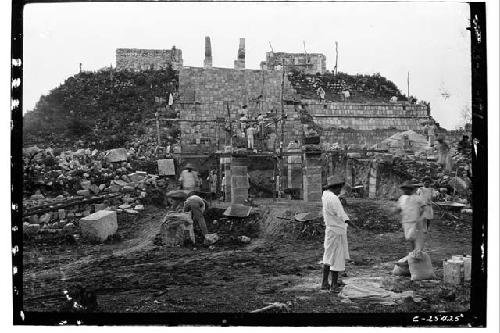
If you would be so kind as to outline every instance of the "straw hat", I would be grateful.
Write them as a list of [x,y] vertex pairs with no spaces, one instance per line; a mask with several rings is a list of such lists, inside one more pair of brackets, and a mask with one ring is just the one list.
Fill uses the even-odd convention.
[[412,189],[416,187],[415,184],[411,183],[413,182],[405,181],[401,186],[400,184],[400,188],[412,188]]
[[183,169],[195,169],[195,168],[191,163],[187,163],[184,167]]
[[432,179],[428,176],[425,176],[422,180],[422,182],[429,181],[431,183],[432,183]]
[[325,189],[336,185],[341,185],[345,184],[345,180],[342,176],[336,175],[332,175],[334,176],[329,176],[327,179],[327,183],[324,187]]

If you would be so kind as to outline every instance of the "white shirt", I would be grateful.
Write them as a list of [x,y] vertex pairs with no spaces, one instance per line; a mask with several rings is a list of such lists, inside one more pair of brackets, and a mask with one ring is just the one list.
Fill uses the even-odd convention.
[[407,223],[416,222],[420,217],[420,211],[421,207],[425,205],[421,198],[417,195],[413,194],[414,195],[403,195],[399,198],[398,203],[398,207],[401,208],[402,219],[402,223]]
[[255,130],[253,127],[249,127],[247,130],[247,135],[249,138],[253,138]]
[[432,188],[428,188],[422,187],[418,189],[416,193],[422,200],[425,204],[429,205],[431,204],[434,190]]
[[180,175],[179,181],[183,183],[182,184],[183,189],[192,189],[196,188],[198,180],[198,176],[197,172],[193,170],[190,172],[187,170],[183,170]]
[[343,208],[339,198],[332,191],[326,190],[328,191],[323,191],[322,199],[323,211],[323,218],[327,229],[332,229],[334,233],[339,234],[346,234],[347,224],[344,222],[350,219],[345,212]]

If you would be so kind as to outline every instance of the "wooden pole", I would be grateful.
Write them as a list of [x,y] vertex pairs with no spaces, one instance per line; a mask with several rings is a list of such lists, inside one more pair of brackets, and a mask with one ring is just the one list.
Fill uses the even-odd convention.
[[155,113],[156,121],[157,138],[158,143],[157,144],[159,148],[161,145],[160,129],[160,125],[159,118],[158,109]]
[[410,74],[408,70],[407,83],[407,88],[408,100],[410,97]]
[[337,76],[338,70],[338,43],[339,42],[335,41],[336,58],[335,62],[334,75]]
[[226,102],[227,114],[228,114],[229,128],[230,138],[229,142],[231,147],[233,146],[233,141],[232,143],[233,137],[232,128],[231,115],[229,106],[229,102]]
[[284,125],[285,119],[284,114],[285,116],[284,109],[284,90],[285,68],[285,62],[283,58],[282,63],[282,70],[281,95],[281,127],[280,150],[280,167],[279,173],[280,177],[278,197],[282,198],[283,191],[284,187],[284,167],[283,148],[285,138],[284,133]]

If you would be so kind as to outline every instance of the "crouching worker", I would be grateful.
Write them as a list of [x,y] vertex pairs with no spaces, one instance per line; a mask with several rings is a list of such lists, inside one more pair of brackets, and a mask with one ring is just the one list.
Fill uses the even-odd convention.
[[187,198],[187,194],[183,191],[177,190],[178,191],[173,190],[175,191],[171,191],[166,194],[167,203],[167,207],[168,211],[178,213],[183,212],[183,208],[184,202]]
[[205,200],[200,197],[192,192],[187,198],[184,204],[184,212],[191,212],[192,218],[194,222],[198,224],[204,237],[208,232],[207,228],[203,214],[206,208],[206,204]]
[[[345,271],[345,263],[346,259],[350,259],[348,250],[347,229],[347,223],[350,223],[348,216],[345,212],[338,196],[341,192],[342,188],[346,182],[340,176],[330,176],[327,181],[327,185],[323,188],[322,205],[323,218],[326,226],[324,243],[323,268],[323,277],[321,290],[331,290],[338,293],[342,284],[338,279],[339,272]],[[331,271],[332,279],[331,286],[329,283],[329,277]]]

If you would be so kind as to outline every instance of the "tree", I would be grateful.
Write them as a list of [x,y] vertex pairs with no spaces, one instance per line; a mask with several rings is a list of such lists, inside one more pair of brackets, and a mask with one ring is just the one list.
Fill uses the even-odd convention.
[[466,105],[467,106],[463,106],[460,112],[460,127],[465,127],[465,125],[472,122],[472,112],[470,107]]

